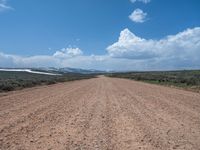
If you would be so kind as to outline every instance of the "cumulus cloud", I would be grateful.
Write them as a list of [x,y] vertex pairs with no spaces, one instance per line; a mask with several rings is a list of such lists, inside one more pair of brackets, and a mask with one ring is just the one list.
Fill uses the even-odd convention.
[[150,2],[152,0],[129,0],[133,3],[138,2],[142,2],[146,4]]
[[33,56],[27,57],[23,56],[13,55],[7,54],[0,52],[0,67],[31,67],[50,67],[48,66],[56,67],[60,65],[60,60],[55,58],[56,57],[45,55],[37,56]]
[[146,21],[146,19],[147,13],[143,12],[143,10],[142,10],[138,8],[139,9],[135,9],[132,13],[133,14],[129,15],[129,19],[130,19],[134,22],[138,23],[142,23]]
[[0,12],[13,9],[14,8],[10,7],[7,3],[7,0],[0,0]]
[[79,56],[83,54],[82,50],[79,48],[64,48],[60,50],[55,52],[53,56],[63,58],[70,57],[74,57]]
[[142,38],[138,37],[134,34],[128,29],[123,29],[125,30],[121,31],[120,36],[117,42],[111,45],[107,48],[109,55],[113,57],[123,58],[134,59],[144,59],[154,57],[156,56],[156,53],[154,52],[154,48],[152,48],[153,42],[153,40],[148,40],[148,41]]
[[116,58],[125,58],[130,59],[145,60],[147,61],[148,59],[155,64],[155,63],[159,64],[160,62],[163,66],[167,67],[167,65],[172,66],[177,66],[177,68],[183,67],[200,66],[200,27],[197,27],[192,29],[188,29],[175,35],[171,35],[166,37],[159,40],[145,39],[137,36],[129,30],[125,28],[122,32],[121,30],[120,36],[117,42],[111,45],[107,48],[107,50],[110,56]]
[[42,55],[25,57],[21,56],[13,55],[2,53],[0,51],[0,67],[51,67],[64,67],[69,66],[67,62],[68,61],[69,61],[72,59],[76,59],[76,57],[80,57],[83,53],[81,49],[77,48],[64,48],[60,50],[55,52],[53,55]]
[[155,40],[142,38],[137,36],[128,29],[124,29],[120,34],[119,38],[117,42],[107,47],[107,53],[104,55],[84,55],[82,51],[78,48],[67,48],[57,51],[52,55],[30,56],[29,57],[23,56],[19,56],[6,54],[0,52],[0,67],[70,67],[88,69],[111,70],[125,71],[128,70],[136,70],[140,71],[145,70],[162,70],[185,69],[200,69],[200,26],[192,29],[188,29],[184,31],[174,35],[167,36],[159,40]]

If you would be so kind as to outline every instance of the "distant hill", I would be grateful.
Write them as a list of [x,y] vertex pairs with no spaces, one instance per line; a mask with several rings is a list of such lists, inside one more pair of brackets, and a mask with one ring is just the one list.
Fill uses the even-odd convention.
[[43,68],[0,68],[0,71],[11,71],[22,72],[26,72],[40,74],[58,75],[69,73],[86,74],[96,74],[105,73],[105,71],[101,71],[92,69],[85,70],[87,69],[73,68],[68,68],[70,67],[62,68],[46,67],[48,68],[41,67]]
[[59,71],[62,72],[66,73],[69,72],[75,73],[88,74],[100,73],[104,73],[104,71],[94,70],[93,69],[89,70],[77,68],[60,68]]
[[10,68],[3,68],[5,69],[0,68],[0,71],[5,72],[24,72],[34,74],[49,75],[56,76],[61,75],[63,74],[59,74],[55,72],[49,72],[37,69],[24,69]]
[[94,74],[105,73],[105,71],[96,70],[92,69],[87,69],[73,68],[68,67],[62,68],[58,68],[51,67],[47,68],[40,68],[36,69],[39,70],[47,72],[56,73],[56,72],[59,73],[73,73],[88,74]]

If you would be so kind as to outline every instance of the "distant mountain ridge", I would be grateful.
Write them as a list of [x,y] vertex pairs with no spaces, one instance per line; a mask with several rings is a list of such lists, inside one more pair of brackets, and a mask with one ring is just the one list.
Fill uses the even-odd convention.
[[65,67],[67,68],[60,68],[59,71],[61,72],[68,73],[66,72],[77,73],[87,74],[96,73],[103,73],[106,71],[102,71],[91,69],[87,69],[73,68]]
[[13,69],[9,68],[5,69],[4,67],[4,69],[0,68],[0,71],[7,72],[25,72],[35,74],[48,75],[55,76],[59,76],[63,74],[59,74],[54,72],[49,72],[40,70],[28,69],[21,69],[11,68]]
[[92,74],[105,73],[106,71],[95,70],[93,69],[89,69],[73,68],[67,67],[63,68],[47,67],[42,67],[40,68],[0,68],[0,69],[10,71],[8,70],[13,71],[23,71],[31,73],[34,72],[39,72],[59,74],[72,73],[87,74]]

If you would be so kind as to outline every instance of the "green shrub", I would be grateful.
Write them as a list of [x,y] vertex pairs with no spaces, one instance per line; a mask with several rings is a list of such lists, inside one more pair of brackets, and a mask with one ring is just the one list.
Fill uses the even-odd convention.
[[69,73],[65,74],[62,76],[54,76],[44,75],[34,74],[23,72],[7,72],[1,71],[0,74],[0,92],[5,91],[11,91],[16,89],[20,89],[28,87],[34,87],[32,86],[47,84],[45,85],[54,84],[58,82],[72,81],[73,80],[87,79],[95,77],[95,75],[86,75],[73,73]]
[[135,72],[121,73],[117,73],[107,74],[107,76],[111,77],[115,77],[131,79],[139,81],[145,81],[147,82],[171,85],[180,86],[189,86],[187,87],[195,86],[200,87],[200,70],[195,70],[187,71],[183,70],[185,71],[169,71],[163,72],[165,71],[147,72]]

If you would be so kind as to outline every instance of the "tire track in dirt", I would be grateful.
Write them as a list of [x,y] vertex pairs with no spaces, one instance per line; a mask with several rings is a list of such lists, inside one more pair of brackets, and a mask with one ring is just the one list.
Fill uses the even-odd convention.
[[[7,96],[2,98],[1,101],[0,108],[1,106],[2,110],[0,110],[0,116],[3,116],[2,112],[6,113],[4,112],[5,108],[7,112],[11,113],[21,109],[29,108],[31,106],[39,103],[40,102],[46,102],[46,100],[54,96],[61,94],[63,94],[63,90],[70,91],[68,90],[72,90],[81,84],[76,81],[68,86],[68,83],[66,83],[66,87],[64,84],[58,84],[58,85],[55,91],[55,87],[49,86],[44,86],[36,88],[37,89],[33,88],[35,90],[31,90],[26,93],[27,92],[21,92],[20,90],[20,94],[17,93],[10,96],[8,94]],[[65,89],[63,89],[63,86],[65,86]],[[9,101],[5,101],[8,99],[9,99]],[[6,109],[8,108],[10,108],[11,109]],[[27,90],[28,89],[24,90],[27,91]],[[42,101],[43,100],[45,101]]]
[[12,92],[5,96],[0,97],[0,149],[23,149],[27,150],[50,149],[63,149],[104,150],[131,150],[135,149],[156,150],[176,149],[195,150],[199,150],[200,132],[200,94],[166,87],[159,86],[138,82],[122,79],[107,78],[102,76],[98,78],[48,86],[27,89],[20,91]]
[[[8,126],[2,128],[1,133],[5,137],[10,139],[6,141],[12,141],[12,138],[15,142],[15,140],[20,138],[21,137],[17,137],[13,138],[14,135],[18,135],[22,136],[24,134],[31,134],[28,132],[33,132],[36,128],[40,127],[41,123],[43,126],[46,122],[55,123],[55,120],[60,120],[60,117],[65,114],[60,113],[61,115],[58,114],[57,111],[63,110],[59,107],[66,107],[66,104],[62,106],[63,101],[67,100],[69,100],[65,102],[70,106],[66,108],[70,109],[72,106],[76,106],[80,97],[85,96],[85,92],[93,87],[89,82],[85,85],[76,88],[66,92],[63,91],[61,96],[59,92],[58,91],[58,95],[54,96],[50,102],[47,98],[46,100],[46,104],[42,105],[38,104],[38,107],[36,107],[32,108],[33,112],[28,111],[27,114],[26,114],[14,122],[9,123]],[[29,140],[33,143],[32,139]],[[78,100],[75,103],[74,100]],[[84,89],[85,90],[80,90],[80,89]]]
[[[72,85],[70,89],[66,89],[66,93],[65,91],[59,91],[59,89],[58,88],[58,92],[54,92],[53,95],[48,95],[41,98],[38,98],[36,101],[34,96],[34,99],[32,99],[32,93],[29,97],[29,101],[33,101],[30,105],[29,103],[24,106],[23,106],[19,108],[18,107],[14,109],[10,109],[9,111],[9,115],[7,114],[3,116],[3,123],[12,124],[12,122],[19,123],[17,122],[22,122],[19,120],[24,120],[24,119],[29,117],[33,114],[35,114],[35,112],[39,113],[40,112],[46,108],[54,103],[55,103],[55,99],[61,99],[61,98],[66,96],[66,94],[70,94],[70,93],[75,91],[78,90],[82,89],[84,87],[74,87]],[[15,120],[10,121],[9,117],[14,115],[13,114],[15,115]],[[3,128],[2,125],[1,123],[1,128]],[[26,112],[25,114],[23,113]],[[21,100],[20,98],[19,100]],[[23,119],[21,118],[25,118]]]
[[[134,92],[131,88],[127,89],[126,86],[129,84],[121,84],[120,85],[118,81],[113,87],[117,87],[120,89],[117,91],[123,91],[121,95],[123,102],[129,103],[130,105],[126,110],[130,109],[130,116],[138,116],[138,118],[144,118],[140,121],[138,120],[137,123],[141,122],[141,125],[137,125],[143,127],[144,133],[150,133],[144,137],[148,140],[150,139],[149,143],[153,145],[155,150],[155,148],[162,149],[162,148],[167,149],[179,148],[180,149],[198,149],[198,144],[200,132],[200,116],[195,114],[197,114],[197,112],[189,114],[188,113],[187,109],[178,109],[183,106],[176,104],[175,102],[174,106],[171,101],[167,101],[166,96],[158,100],[156,104],[153,100],[158,98],[154,97],[155,98],[150,100],[150,94],[148,98],[145,94],[138,96],[139,94]],[[165,111],[159,108],[164,104],[165,108]],[[136,114],[133,110],[137,110]],[[152,94],[157,94],[152,91]],[[145,90],[144,86],[142,90]],[[143,142],[146,139],[142,139]],[[124,97],[123,99],[123,95],[125,95]],[[120,95],[117,96],[120,97]],[[189,141],[195,141],[194,142]]]

